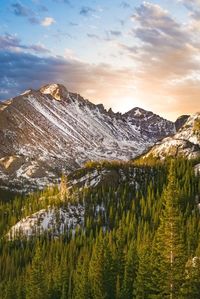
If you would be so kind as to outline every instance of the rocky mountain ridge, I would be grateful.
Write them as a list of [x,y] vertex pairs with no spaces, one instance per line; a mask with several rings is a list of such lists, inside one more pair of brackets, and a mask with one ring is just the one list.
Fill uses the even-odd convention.
[[136,108],[124,114],[118,113],[114,113],[111,109],[107,111],[102,104],[96,105],[85,99],[78,94],[69,92],[63,85],[57,84],[50,84],[40,88],[39,90],[28,90],[16,97],[0,104],[0,110],[0,186],[6,188],[11,184],[17,188],[22,189],[42,187],[52,182],[55,183],[57,179],[61,176],[62,171],[69,172],[82,166],[86,161],[93,160],[129,160],[141,154],[162,138],[169,136],[175,133],[175,124],[141,108]]
[[142,156],[142,159],[157,158],[162,160],[168,157],[183,157],[189,159],[198,159],[200,156],[200,113],[198,112],[193,115],[189,117],[185,117],[184,124],[180,128],[174,136],[167,137],[160,141],[155,144],[146,154]]

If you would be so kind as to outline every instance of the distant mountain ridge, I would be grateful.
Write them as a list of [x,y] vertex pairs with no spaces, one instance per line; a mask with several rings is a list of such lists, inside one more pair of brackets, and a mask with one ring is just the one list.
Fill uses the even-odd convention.
[[200,156],[200,113],[198,112],[193,115],[189,117],[184,115],[183,125],[179,129],[175,135],[167,137],[160,141],[151,148],[146,154],[142,156],[142,159],[147,159],[151,157],[160,159],[162,160],[168,157],[183,157],[189,159],[198,159]]
[[79,168],[88,160],[129,160],[141,154],[164,137],[173,135],[175,132],[175,124],[153,113],[140,108],[135,108],[124,114],[118,113],[114,113],[111,109],[107,111],[102,104],[96,105],[85,99],[78,94],[69,92],[62,84],[50,84],[42,87],[38,90],[28,90],[16,97],[0,104],[0,141],[1,145],[0,152],[0,186],[5,187],[12,182],[13,186],[17,186],[20,190],[22,185],[24,190],[30,187],[36,188],[41,187],[57,180],[63,171],[67,172]]

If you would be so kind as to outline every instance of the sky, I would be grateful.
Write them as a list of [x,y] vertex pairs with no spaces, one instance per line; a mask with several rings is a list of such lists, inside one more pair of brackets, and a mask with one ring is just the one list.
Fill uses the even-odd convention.
[[1,0],[0,11],[0,101],[13,97],[30,88],[38,89],[42,85],[50,83],[60,83],[65,85],[69,91],[76,92],[95,103],[103,103],[107,109],[111,107],[115,111],[125,112],[135,107],[140,107],[154,112],[166,118],[173,120],[183,114],[190,114],[200,111],[200,0],[154,0],[150,1],[108,0],[97,1],[93,0]]

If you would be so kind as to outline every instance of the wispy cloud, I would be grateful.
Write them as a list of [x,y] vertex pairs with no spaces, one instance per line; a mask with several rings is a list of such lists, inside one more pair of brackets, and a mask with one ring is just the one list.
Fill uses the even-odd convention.
[[200,1],[198,0],[189,0],[191,1],[185,0],[180,0],[181,4],[182,2],[184,6],[190,11],[190,15],[194,20],[199,21],[200,21]]
[[20,16],[25,17],[29,16],[34,13],[33,12],[30,8],[29,8],[24,5],[20,4],[22,3],[17,2],[15,4],[14,2],[11,6],[13,12],[16,16]]
[[179,2],[183,4],[187,9],[191,10],[195,10],[199,8],[200,8],[200,1],[198,0],[179,0]]
[[[134,24],[132,28],[132,39],[134,44],[137,38],[137,45],[132,47],[125,45],[120,45],[121,50],[124,46],[124,51],[127,51],[136,67],[135,72],[138,92],[138,96],[144,100],[148,105],[148,99],[145,95],[149,94],[149,101],[153,101],[153,105],[161,106],[160,99],[166,99],[166,106],[172,115],[174,110],[177,111],[187,112],[188,107],[194,110],[198,108],[199,96],[200,72],[200,45],[199,41],[200,27],[193,31],[193,22],[191,18],[187,24],[180,23],[172,17],[168,11],[164,10],[161,6],[147,2],[145,2],[136,9],[132,16],[132,20]],[[190,92],[192,87],[192,94]]]
[[50,53],[50,50],[49,50],[42,45],[40,44],[25,45],[21,43],[21,41],[17,36],[13,35],[6,33],[8,34],[2,35],[0,35],[0,50],[8,50],[14,52],[29,51],[37,53]]
[[[27,19],[31,24],[40,25],[47,27],[55,23],[55,19],[51,17],[46,17],[42,18],[37,15],[33,10],[26,6],[21,4],[20,2],[16,2],[11,5],[11,10],[16,16],[21,17],[27,18]],[[40,5],[37,7],[40,12],[47,12],[48,10],[48,8],[47,7],[43,5]]]
[[83,6],[80,11],[80,15],[85,16],[87,16],[92,13],[96,12],[97,11],[93,8],[88,6]]
[[[112,105],[115,109],[119,104],[112,99],[125,97],[129,95],[130,99],[130,92],[129,87],[132,81],[132,71],[126,68],[117,69],[105,64],[100,64],[96,65],[82,62],[72,57],[72,52],[68,50],[66,54],[66,58],[62,57],[55,57],[51,56],[42,58],[29,53],[5,51],[0,51],[0,66],[1,70],[0,75],[0,99],[3,99],[15,96],[24,90],[31,87],[37,89],[42,85],[51,82],[64,83],[69,90],[80,93],[87,98],[89,98],[97,103],[102,102],[108,107]],[[91,96],[91,87],[92,89],[92,99]]]
[[109,33],[114,36],[117,37],[121,36],[122,34],[122,32],[117,30],[110,30]]
[[95,39],[100,40],[100,37],[96,34],[87,33],[87,36],[92,39]]
[[[137,38],[141,43],[140,52],[137,57],[142,64],[144,70],[153,72],[156,77],[159,78],[161,73],[163,78],[172,78],[176,76],[184,75],[197,69],[198,68],[196,60],[198,52],[189,28],[180,24],[173,19],[168,12],[161,8],[160,6],[149,3],[145,3],[136,9],[135,13],[132,17],[135,23],[132,32],[133,36]],[[157,77],[156,75],[157,70]]]

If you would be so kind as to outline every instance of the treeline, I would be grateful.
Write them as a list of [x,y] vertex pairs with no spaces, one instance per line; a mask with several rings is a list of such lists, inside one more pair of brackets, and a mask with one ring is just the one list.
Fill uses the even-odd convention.
[[2,237],[0,243],[0,293],[2,298],[38,299],[42,298],[53,299],[61,298],[88,299],[121,299],[190,298],[195,299],[200,297],[200,218],[198,205],[200,190],[200,177],[194,174],[193,163],[181,159],[162,165],[155,165],[137,173],[137,184],[131,179],[114,187],[101,187],[79,191],[75,189],[66,201],[81,202],[85,207],[85,213],[84,226],[77,228],[75,232],[69,232],[59,236],[55,236],[47,232],[36,237],[16,239],[10,242],[6,239],[5,234],[12,225],[29,213],[52,204],[60,205],[67,204],[59,202],[58,189],[48,189],[42,194],[32,195],[25,201],[19,198],[14,201],[1,204],[1,227]]

